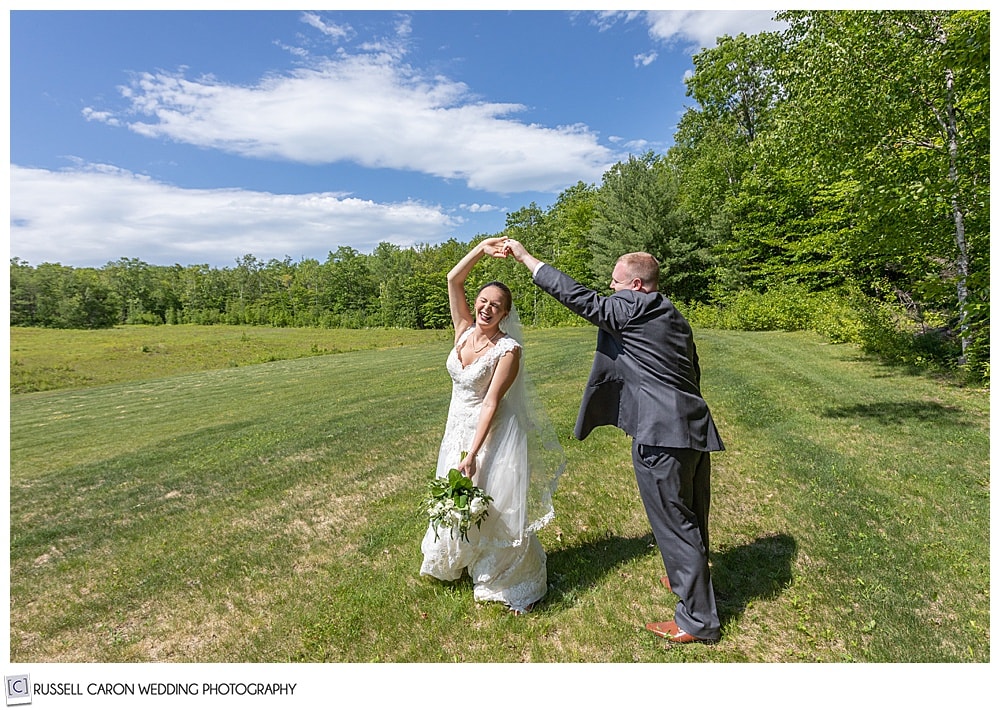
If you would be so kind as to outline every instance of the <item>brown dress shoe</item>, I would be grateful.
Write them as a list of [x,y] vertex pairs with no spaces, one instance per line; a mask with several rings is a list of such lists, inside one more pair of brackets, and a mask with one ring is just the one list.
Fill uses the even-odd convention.
[[697,643],[708,644],[715,644],[716,640],[696,637],[678,627],[674,621],[667,621],[665,622],[655,622],[646,624],[645,628],[658,636],[666,639],[668,643],[677,644]]

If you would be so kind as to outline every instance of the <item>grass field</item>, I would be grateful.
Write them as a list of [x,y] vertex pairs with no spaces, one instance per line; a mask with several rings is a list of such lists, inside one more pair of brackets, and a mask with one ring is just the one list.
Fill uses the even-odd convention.
[[[516,618],[494,605],[474,604],[469,581],[443,585],[418,576],[424,522],[414,510],[433,469],[451,386],[444,368],[449,335],[373,331],[346,345],[358,333],[175,326],[101,334],[11,329],[10,524],[10,658],[12,662],[731,662],[989,662],[989,394],[870,361],[851,346],[830,345],[807,333],[698,332],[704,390],[728,449],[713,458],[712,557],[724,638],[718,645],[668,648],[641,628],[646,621],[670,619],[675,599],[657,584],[663,572],[635,489],[627,438],[607,427],[580,443],[569,438],[592,355],[594,332],[590,327],[528,331],[526,363],[567,451],[568,467],[556,497],[557,519],[539,535],[549,555],[550,594],[533,614]],[[112,361],[105,338],[120,338],[122,360]],[[271,344],[247,355],[240,349],[267,338]]]
[[444,342],[452,337],[444,331],[390,329],[356,330],[295,329],[183,325],[167,327],[127,326],[104,330],[84,331],[25,328],[12,329],[11,348],[10,389],[12,394],[133,381],[220,368],[236,367],[296,358],[423,343]]

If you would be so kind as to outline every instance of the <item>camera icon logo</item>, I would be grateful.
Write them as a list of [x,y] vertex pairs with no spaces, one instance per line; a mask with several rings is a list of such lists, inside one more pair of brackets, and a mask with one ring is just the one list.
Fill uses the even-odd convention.
[[26,674],[22,675],[5,676],[5,684],[6,702],[7,706],[22,705],[32,704],[30,677]]

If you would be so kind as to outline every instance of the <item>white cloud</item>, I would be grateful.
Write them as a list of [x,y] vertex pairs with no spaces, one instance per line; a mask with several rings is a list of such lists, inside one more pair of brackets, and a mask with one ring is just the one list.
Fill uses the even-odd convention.
[[[604,11],[595,13],[593,23],[602,31],[606,31],[619,22],[643,21],[647,24],[651,38],[667,45],[680,44],[688,51],[693,53],[716,45],[718,37],[725,35],[736,36],[741,33],[751,35],[766,31],[775,31],[783,28],[785,24],[773,21],[777,10],[707,10],[616,11]],[[644,59],[643,66],[656,59],[656,52],[636,55],[636,67]]]
[[[556,192],[580,180],[595,180],[618,159],[585,125],[547,127],[515,120],[512,116],[525,108],[518,104],[487,102],[476,99],[465,84],[440,76],[428,76],[401,62],[394,51],[354,55],[342,54],[281,75],[268,75],[251,87],[228,84],[205,77],[191,79],[181,74],[143,73],[121,91],[129,110],[116,114],[88,107],[85,114],[90,120],[121,121],[137,134],[215,149],[243,156],[316,164],[350,161],[365,167],[405,170],[463,182],[472,188],[507,194],[528,191]],[[406,25],[397,28],[397,38],[407,33]]]
[[324,35],[334,40],[340,41],[349,38],[354,34],[350,25],[338,25],[334,23],[326,21],[317,14],[312,12],[306,12],[302,14],[301,21],[320,31]]
[[438,207],[411,201],[383,204],[342,194],[324,193],[285,195],[234,189],[201,190],[176,188],[112,166],[100,165],[59,172],[16,166],[11,167],[10,254],[34,264],[55,262],[77,266],[99,266],[123,257],[138,258],[153,264],[189,264],[232,265],[235,258],[250,253],[261,259],[310,257],[324,260],[329,252],[348,244],[366,254],[383,241],[405,246],[446,240],[457,222]]
[[635,66],[647,66],[654,62],[658,58],[658,53],[654,51],[642,54],[638,54],[634,56]]
[[724,10],[669,10],[646,12],[645,20],[649,27],[650,36],[665,43],[679,43],[688,45],[688,50],[696,52],[704,48],[715,47],[718,37],[724,35],[736,36],[741,33],[751,35],[766,31],[775,31],[781,29],[783,25],[772,20],[777,10],[730,11]]
[[86,121],[97,121],[105,123],[109,125],[117,127],[122,125],[121,123],[112,113],[104,111],[97,111],[88,107],[83,109],[82,113]]
[[471,213],[488,213],[500,211],[504,211],[505,208],[489,204],[471,203],[473,204],[463,204],[459,207]]
[[602,32],[610,30],[619,21],[628,22],[643,16],[643,11],[596,11],[592,19],[592,23]]
[[655,150],[658,146],[647,140],[643,139],[637,139],[629,141],[623,142],[622,146],[627,149],[631,155],[636,155],[644,153],[650,150]]

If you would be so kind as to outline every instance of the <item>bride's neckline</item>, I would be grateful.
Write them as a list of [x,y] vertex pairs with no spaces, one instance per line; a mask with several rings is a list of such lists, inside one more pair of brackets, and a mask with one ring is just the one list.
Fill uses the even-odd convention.
[[474,357],[467,363],[463,361],[461,353],[462,348],[476,330],[476,326],[471,326],[462,337],[455,347],[456,356],[460,366],[464,369],[479,361],[499,343],[507,334],[499,329],[492,337],[488,339],[486,344],[476,350],[474,341],[469,344],[473,345],[473,353]]
[[503,334],[499,330],[492,336],[488,337],[486,343],[477,348],[474,341],[470,343],[473,347],[473,351],[475,355],[481,352],[491,345],[495,345],[501,336]]

